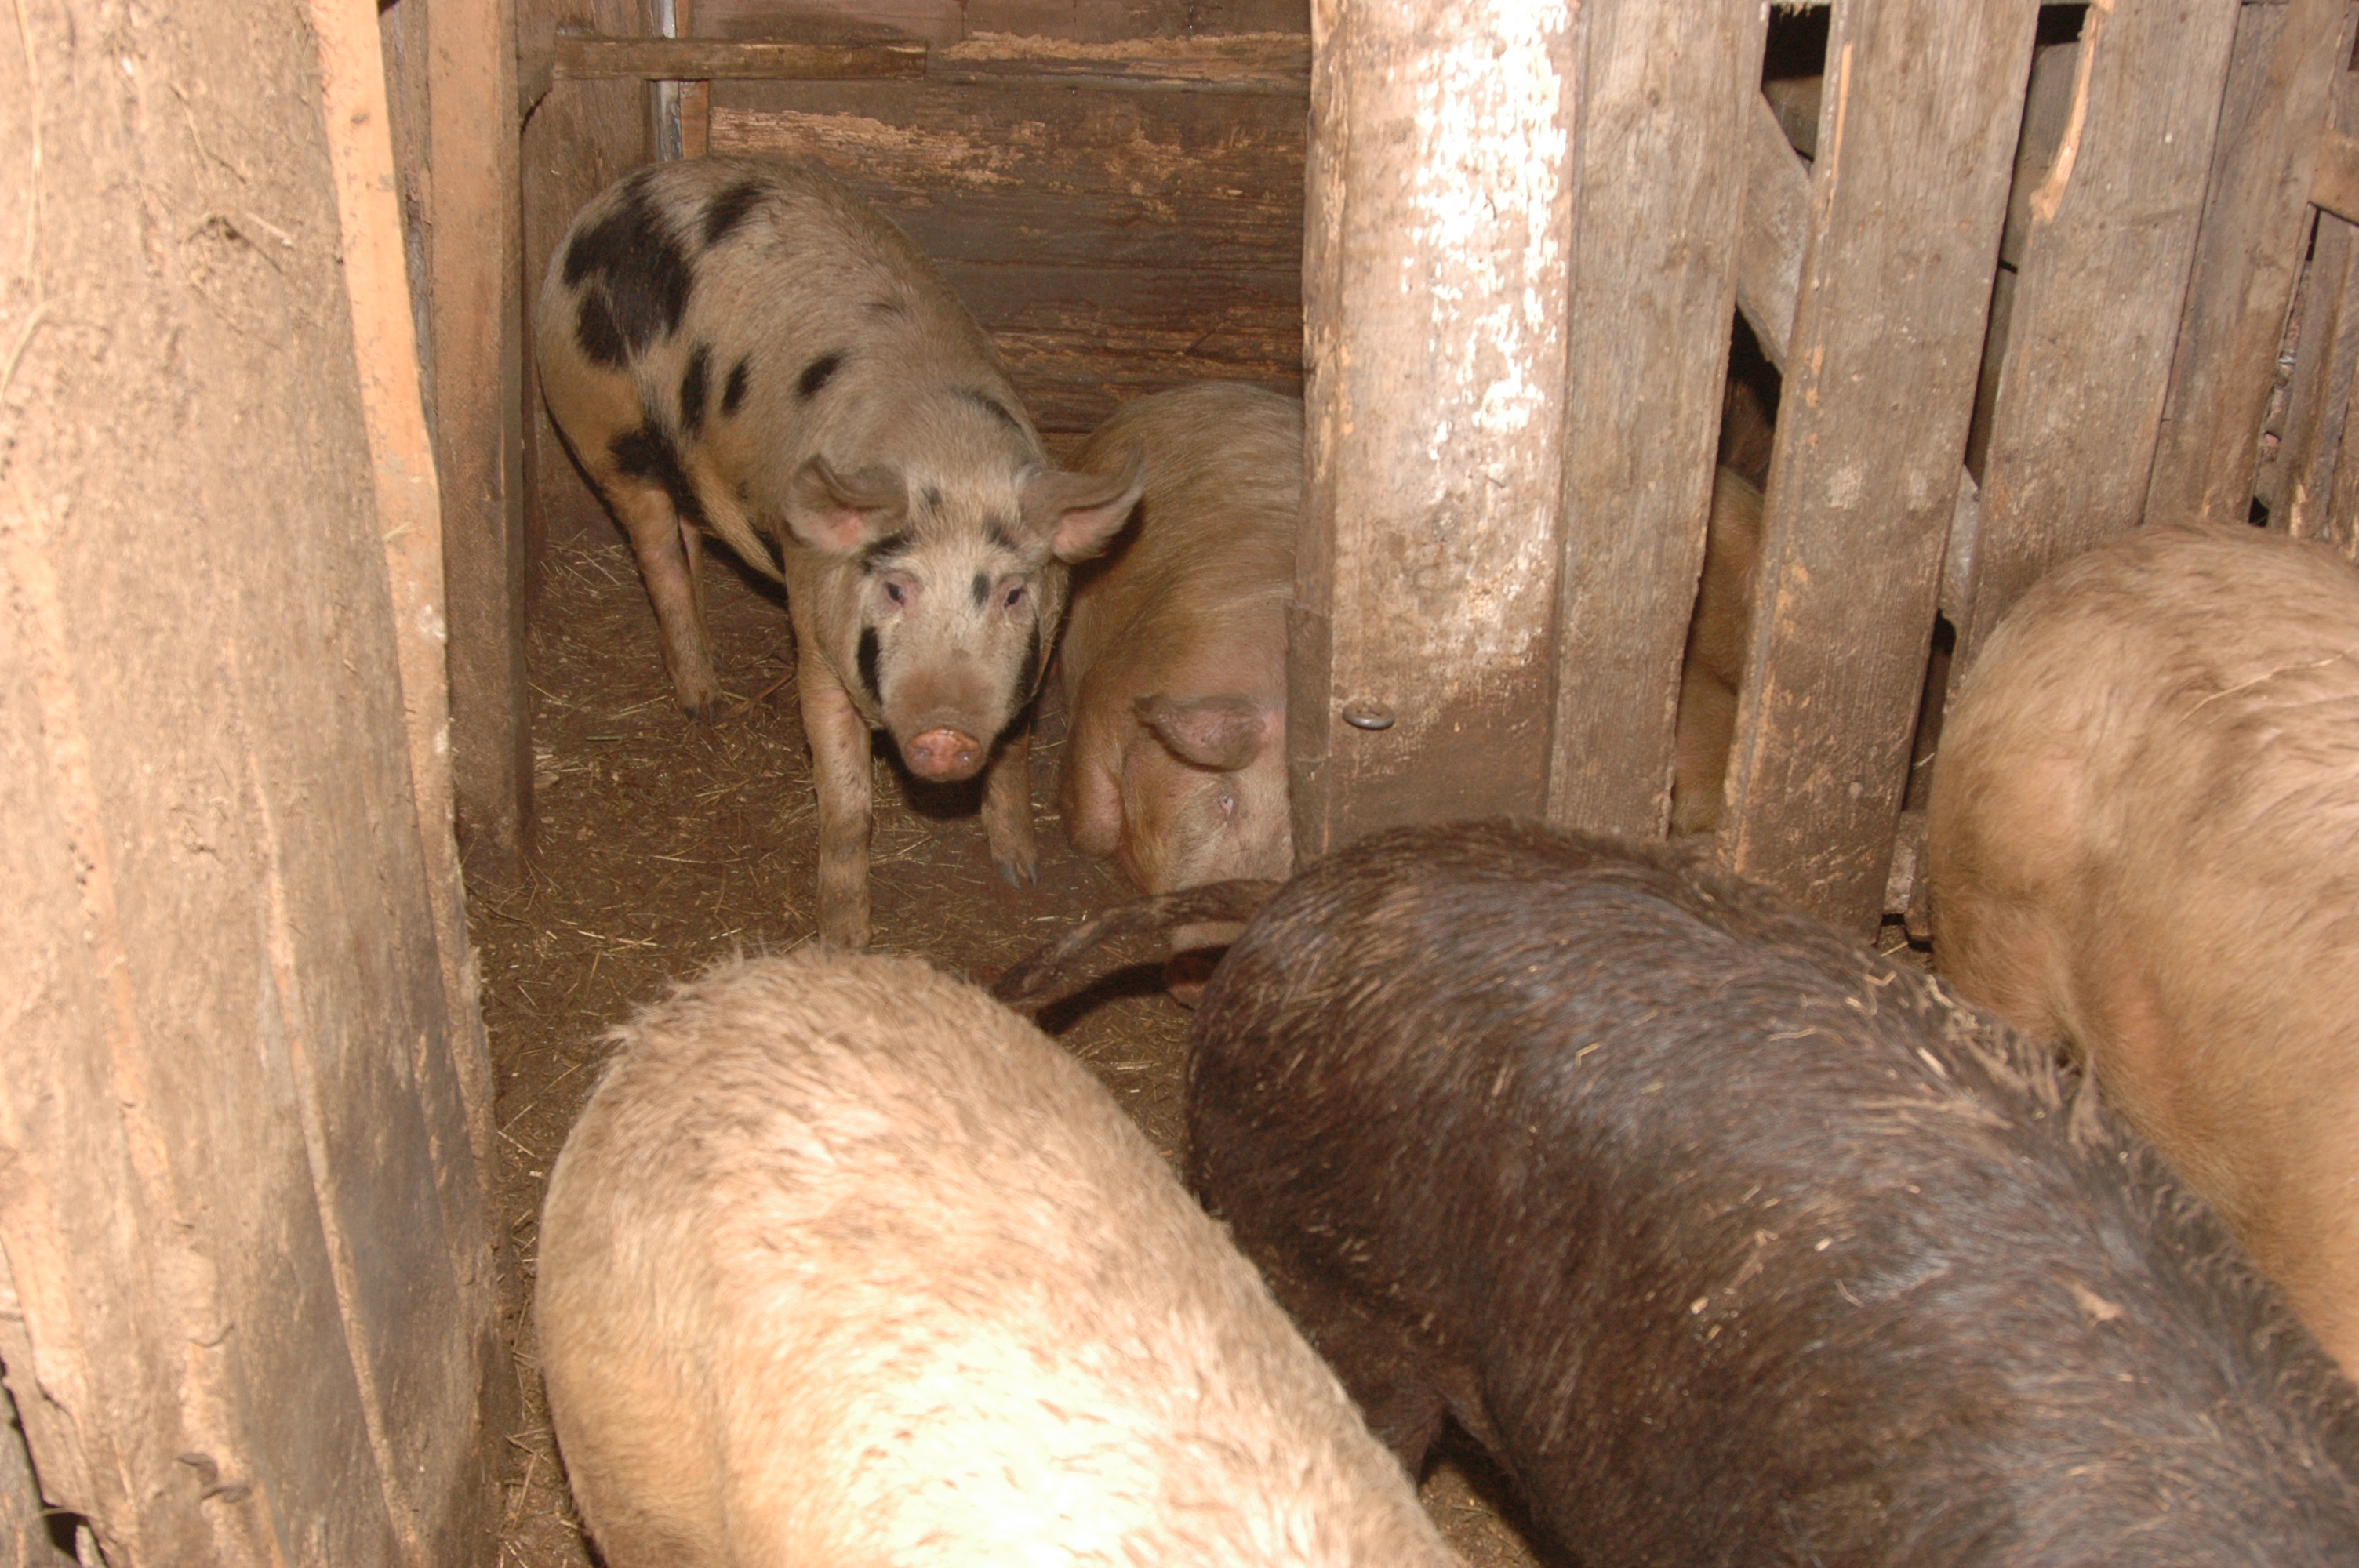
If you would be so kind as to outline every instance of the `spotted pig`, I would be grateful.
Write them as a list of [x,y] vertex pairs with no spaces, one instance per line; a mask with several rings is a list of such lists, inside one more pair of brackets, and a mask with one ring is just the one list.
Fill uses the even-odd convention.
[[820,796],[820,927],[827,939],[855,947],[868,939],[869,733],[886,730],[913,775],[935,783],[984,776],[983,810],[993,858],[1009,881],[1029,880],[1036,867],[1022,713],[1039,682],[1064,604],[1067,564],[1101,549],[1137,498],[1136,473],[1064,473],[1049,460],[991,344],[932,266],[875,210],[821,173],[729,157],[660,164],[626,177],[587,204],[552,256],[538,306],[538,363],[554,422],[629,538],[657,614],[665,664],[681,708],[701,715],[718,699],[700,579],[701,535],[709,529],[751,565],[784,580],[798,647],[797,684]]

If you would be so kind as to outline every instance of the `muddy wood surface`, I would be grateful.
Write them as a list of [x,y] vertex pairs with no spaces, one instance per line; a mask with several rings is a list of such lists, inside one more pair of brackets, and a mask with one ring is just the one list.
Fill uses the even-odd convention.
[[[780,952],[815,937],[816,810],[791,682],[793,649],[782,602],[716,551],[705,567],[717,665],[727,699],[716,721],[694,724],[677,712],[658,661],[652,616],[624,544],[612,532],[550,546],[530,640],[538,857],[518,886],[471,889],[470,912],[496,1080],[506,1320],[516,1348],[527,1413],[509,1443],[498,1561],[504,1568],[584,1568],[588,1563],[550,1440],[528,1323],[539,1206],[548,1170],[595,1078],[608,1029],[669,985],[733,951]],[[1060,751],[1053,715],[1035,752],[1034,796],[1041,851],[1038,886],[1009,889],[992,871],[972,790],[918,794],[882,756],[872,867],[876,948],[918,953],[949,970],[983,981],[1127,889],[1109,866],[1074,855],[1049,805]],[[1093,1068],[1168,1157],[1180,1145],[1181,1055],[1188,1017],[1144,968],[1125,971],[1045,1020],[1065,1045]],[[1476,1568],[1506,1568],[1536,1562],[1494,1501],[1505,1491],[1472,1460],[1437,1465],[1423,1491],[1444,1532]]]

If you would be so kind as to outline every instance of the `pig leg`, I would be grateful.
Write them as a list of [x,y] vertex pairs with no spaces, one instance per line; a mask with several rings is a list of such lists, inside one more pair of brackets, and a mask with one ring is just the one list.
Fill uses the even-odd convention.
[[708,717],[719,694],[703,612],[700,567],[702,548],[694,529],[679,517],[669,494],[660,486],[647,485],[621,475],[605,476],[600,484],[610,508],[625,531],[657,617],[664,663],[680,708],[693,718]]
[[1026,886],[1037,882],[1037,845],[1031,814],[1029,767],[1030,721],[1018,719],[988,766],[984,781],[982,814],[989,847],[999,876],[1011,886]]
[[[819,879],[819,926],[823,940],[852,950],[865,947],[870,933],[868,849],[872,815],[871,730],[832,670],[821,659],[805,654],[799,660],[798,683],[803,723],[812,755],[820,819]],[[804,650],[817,646],[798,626],[798,643]]]

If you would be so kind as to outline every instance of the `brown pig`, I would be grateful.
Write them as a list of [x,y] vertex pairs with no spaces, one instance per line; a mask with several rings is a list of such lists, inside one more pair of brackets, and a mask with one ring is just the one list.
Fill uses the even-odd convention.
[[1676,754],[1672,800],[1672,831],[1681,834],[1711,832],[1718,826],[1748,636],[1753,584],[1759,550],[1762,492],[1757,486],[1724,465],[1716,470],[1701,579],[1686,646],[1675,734]]
[[1929,870],[1936,963],[1962,991],[2017,1023],[2082,1052],[2109,1096],[2216,1207],[2344,1369],[2359,1375],[2359,570],[2321,546],[2256,530],[2140,532],[2080,556],[2034,586],[1994,633],[1951,706],[1930,804]]
[[1136,476],[1062,473],[1050,462],[991,344],[933,267],[884,217],[824,174],[744,159],[698,158],[640,169],[591,200],[552,255],[538,307],[538,366],[552,418],[630,540],[657,615],[666,665],[683,709],[702,714],[718,697],[699,579],[702,531],[714,532],[751,566],[785,580],[798,649],[798,687],[820,802],[820,928],[826,939],[854,947],[867,941],[871,730],[887,730],[913,775],[938,784],[985,775],[983,811],[993,858],[1009,881],[1029,880],[1036,865],[1022,713],[1035,693],[1064,604],[1067,566],[1101,549],[1136,501]]
[[1247,1265],[1088,1071],[1016,1016],[918,960],[809,948],[787,957],[725,963],[630,1022],[552,1172],[542,1226],[536,1313],[552,1419],[582,1519],[610,1568],[805,1568],[809,1565],[1283,1564],[1331,1568],[1452,1564],[1404,1476]]
[[1150,893],[1233,878],[1284,878],[1292,861],[1286,750],[1286,603],[1291,590],[1302,477],[1303,417],[1300,401],[1236,383],[1203,383],[1136,400],[1109,418],[1074,459],[1079,469],[1114,473],[1142,454],[1146,486],[1135,520],[1105,557],[1079,570],[1058,661],[1070,724],[1059,782],[1067,832],[1083,853],[1113,856],[1130,881]]

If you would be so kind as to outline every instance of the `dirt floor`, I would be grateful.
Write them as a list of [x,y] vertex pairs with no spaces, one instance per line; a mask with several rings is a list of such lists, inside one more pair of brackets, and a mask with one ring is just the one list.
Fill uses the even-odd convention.
[[[619,538],[551,546],[528,654],[535,700],[537,862],[520,889],[471,892],[471,933],[481,960],[505,1163],[497,1201],[514,1256],[504,1300],[525,1383],[526,1421],[514,1434],[499,1561],[503,1568],[585,1568],[588,1562],[556,1462],[526,1323],[545,1175],[594,1079],[606,1030],[670,983],[734,951],[780,952],[814,938],[815,806],[792,689],[792,645],[781,601],[723,559],[706,563],[717,664],[730,699],[716,721],[692,724],[676,710],[658,658],[652,614]],[[1129,892],[1110,868],[1073,854],[1050,807],[1059,748],[1036,744],[1034,796],[1041,851],[1038,885],[1010,889],[992,871],[973,796],[912,799],[904,776],[880,759],[872,871],[876,948],[918,953],[950,970],[985,981],[1095,907]],[[1178,1151],[1186,1012],[1141,968],[1126,971],[1044,1021],[1067,1046],[1092,1066],[1169,1158]],[[1426,1479],[1423,1497],[1447,1536],[1476,1568],[1511,1568],[1537,1562],[1506,1516],[1503,1487],[1469,1455],[1444,1459]]]

